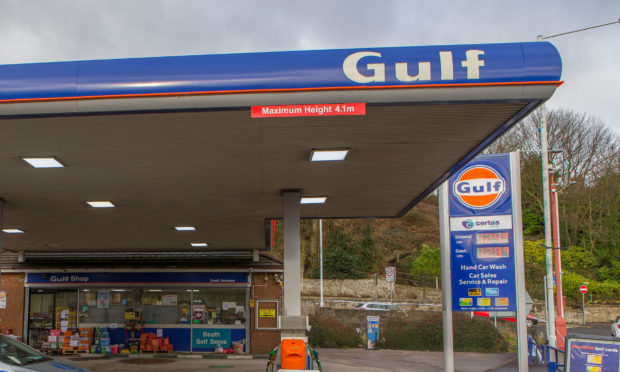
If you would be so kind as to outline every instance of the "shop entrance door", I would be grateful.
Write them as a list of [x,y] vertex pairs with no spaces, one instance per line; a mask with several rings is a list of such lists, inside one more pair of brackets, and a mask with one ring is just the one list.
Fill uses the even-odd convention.
[[77,291],[49,290],[32,290],[30,294],[28,316],[28,344],[33,347],[39,349],[43,349],[52,329],[57,329],[64,330],[77,327]]

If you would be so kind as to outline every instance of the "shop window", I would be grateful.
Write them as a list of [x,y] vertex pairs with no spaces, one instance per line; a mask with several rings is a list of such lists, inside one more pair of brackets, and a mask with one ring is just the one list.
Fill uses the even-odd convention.
[[90,288],[80,290],[79,318],[81,323],[97,324],[108,323],[124,323],[124,314],[126,310],[134,305],[134,291],[130,289],[114,289]]
[[192,309],[192,324],[216,324],[239,325],[245,324],[246,320],[245,307],[246,309],[245,293],[245,289],[237,288],[231,289],[212,288],[206,289],[194,290],[193,294]]
[[138,289],[136,292],[136,309],[140,311],[146,327],[150,324],[189,324],[190,320],[189,314],[191,298],[191,293],[181,289]]

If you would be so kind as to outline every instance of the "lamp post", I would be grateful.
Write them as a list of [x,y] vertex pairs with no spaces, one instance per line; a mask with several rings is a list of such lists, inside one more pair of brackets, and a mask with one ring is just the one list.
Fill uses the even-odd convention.
[[561,262],[559,220],[558,198],[554,176],[555,172],[551,171],[550,178],[552,230],[553,230],[553,244],[555,271],[557,316],[555,320],[555,327],[557,339],[557,347],[560,349],[564,349],[565,345],[565,340],[567,332],[564,315]]
[[540,130],[541,153],[542,165],[543,199],[544,214],[545,236],[546,277],[546,302],[547,318],[546,327],[548,344],[553,347],[557,346],[555,333],[555,311],[552,300],[553,294],[553,276],[552,251],[550,248],[552,245],[552,240],[550,208],[549,175],[548,148],[548,143],[546,119],[546,106],[543,104],[541,109],[542,113],[541,117]]
[[[550,209],[551,211],[550,198],[548,145],[548,141],[546,115],[546,108],[544,102],[541,106],[542,116],[539,131],[540,136],[541,150],[543,192],[543,202],[545,230],[546,270],[546,285],[547,295],[545,299],[546,303],[547,315],[546,329],[548,344],[553,347],[557,347],[556,338],[556,326],[554,306],[552,301],[553,287],[553,274],[552,235]],[[620,20],[603,24],[544,37],[538,34],[537,40],[541,41],[555,37],[593,29],[614,24],[620,24]],[[558,230],[557,249],[553,249],[558,260],[555,266],[559,266],[559,228]],[[558,288],[561,288],[561,275],[558,275]],[[561,273],[559,267],[556,267],[556,272]],[[558,305],[559,311],[562,306]],[[561,304],[561,296],[559,300]]]

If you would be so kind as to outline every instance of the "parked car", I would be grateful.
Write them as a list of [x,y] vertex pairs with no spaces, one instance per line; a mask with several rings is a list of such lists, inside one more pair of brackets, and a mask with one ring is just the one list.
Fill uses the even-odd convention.
[[383,311],[397,311],[402,309],[398,306],[390,303],[374,302],[366,302],[368,303],[363,303],[356,306],[357,311],[358,310],[362,310]]
[[[526,324],[529,329],[535,325],[537,325],[540,321],[540,320],[534,316],[530,314],[528,314],[526,318]],[[473,311],[474,315],[485,317],[489,317],[490,316],[489,312],[487,312]],[[498,317],[497,319],[503,320],[511,322],[516,322],[516,318],[514,317]]]
[[616,337],[620,338],[620,314],[616,319],[614,323],[612,323],[611,328],[611,333],[612,337]]
[[0,371],[13,372],[52,372],[57,371],[90,372],[83,368],[49,357],[30,347],[5,335],[0,335]]

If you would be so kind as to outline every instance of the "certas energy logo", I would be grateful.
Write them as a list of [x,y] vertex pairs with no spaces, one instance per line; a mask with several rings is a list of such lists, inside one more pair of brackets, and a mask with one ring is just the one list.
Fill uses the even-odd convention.
[[458,200],[467,207],[475,209],[484,209],[489,207],[499,200],[506,190],[506,182],[495,169],[482,165],[478,165],[467,168],[462,171],[453,185],[453,191]]
[[462,224],[466,229],[470,229],[474,227],[474,222],[470,219],[468,219],[464,221],[463,220]]

